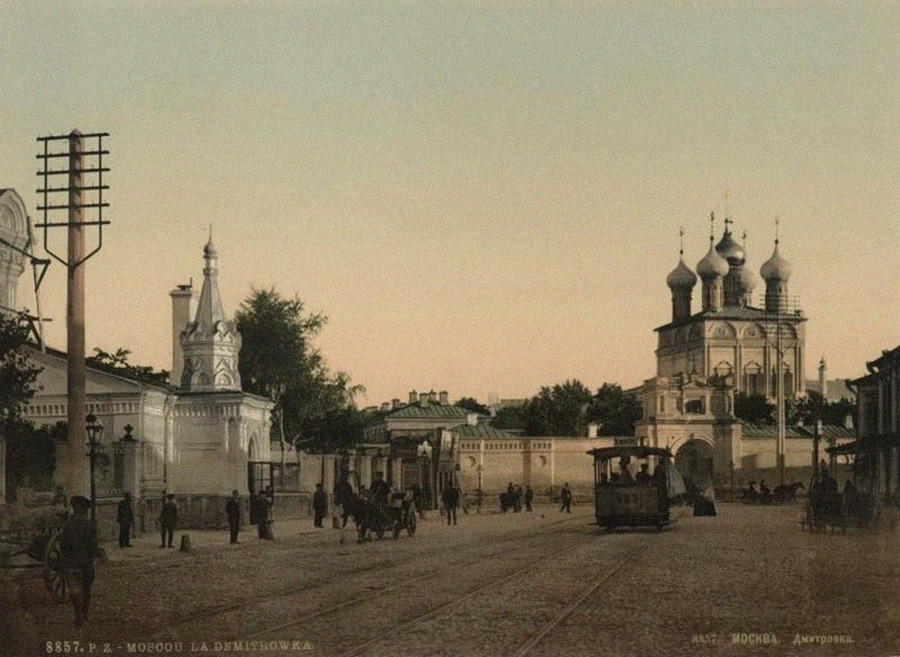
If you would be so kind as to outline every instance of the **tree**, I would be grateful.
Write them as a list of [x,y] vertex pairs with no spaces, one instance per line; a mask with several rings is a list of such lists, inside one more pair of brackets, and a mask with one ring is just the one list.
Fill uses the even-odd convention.
[[771,425],[775,423],[775,415],[776,407],[766,396],[759,394],[748,394],[739,392],[734,395],[734,415],[742,421],[758,425]]
[[527,402],[522,409],[523,430],[526,436],[574,436],[583,435],[585,427],[585,411],[593,399],[589,390],[579,380],[573,380],[550,387],[542,387],[539,393]]
[[485,406],[479,403],[478,401],[471,397],[463,397],[454,403],[454,406],[476,413],[484,415],[489,415],[490,413],[489,409]]
[[269,398],[273,403],[273,432],[284,447],[308,446],[315,450],[323,450],[348,443],[361,435],[361,422],[355,416],[354,396],[365,389],[360,385],[351,386],[349,377],[343,373],[332,374],[328,369],[320,352],[312,344],[312,340],[325,326],[327,319],[322,313],[306,313],[303,302],[296,298],[286,299],[273,289],[263,290],[254,288],[236,313],[237,327],[242,336],[239,369],[244,390]]
[[604,383],[597,391],[586,410],[586,417],[589,422],[596,422],[599,426],[598,434],[602,436],[634,436],[636,422],[642,417],[643,411],[641,405],[633,395],[626,395],[618,384]]
[[855,427],[855,404],[847,398],[843,398],[839,401],[831,402],[824,400],[821,394],[815,390],[808,390],[806,395],[792,400],[788,409],[788,422],[812,426],[819,418],[824,426],[844,426],[848,416],[852,419]]
[[6,474],[9,490],[13,490],[28,479],[36,490],[47,490],[51,488],[55,464],[56,443],[67,441],[68,431],[66,422],[59,422],[54,425],[44,425],[37,429],[31,422],[22,421],[8,425],[6,435]]
[[497,410],[494,416],[489,422],[490,426],[497,429],[519,433],[524,431],[523,407],[519,406],[507,406]]
[[96,369],[116,374],[120,374],[142,382],[158,385],[166,386],[168,382],[169,372],[165,370],[156,370],[150,366],[140,366],[129,363],[128,358],[131,353],[128,349],[120,348],[114,353],[109,353],[95,347],[93,355],[86,358],[86,364]]
[[0,428],[6,443],[6,464],[7,484],[11,490],[19,483],[24,475],[21,474],[27,463],[23,463],[22,445],[31,447],[32,442],[27,435],[30,425],[22,421],[21,414],[22,406],[29,401],[37,390],[36,379],[42,369],[30,363],[26,349],[29,330],[26,324],[18,318],[0,313]]

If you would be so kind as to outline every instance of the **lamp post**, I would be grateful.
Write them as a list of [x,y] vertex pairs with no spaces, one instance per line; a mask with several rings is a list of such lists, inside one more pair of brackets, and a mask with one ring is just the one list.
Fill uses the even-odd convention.
[[[420,470],[420,480],[421,484],[427,483],[425,476],[426,465],[429,459],[431,458],[433,451],[432,447],[426,438],[417,447],[417,454],[420,460],[421,465]],[[428,498],[426,503],[430,508],[431,504],[431,498],[432,492],[430,484],[428,490]]]
[[90,489],[91,511],[91,521],[96,524],[96,501],[95,472],[97,456],[100,445],[100,438],[103,428],[93,413],[89,413],[86,417],[85,421],[86,423],[85,427],[88,439],[90,471]]
[[478,512],[480,515],[482,503],[482,485],[483,467],[480,463],[476,466],[476,470],[478,479],[478,491],[477,504]]

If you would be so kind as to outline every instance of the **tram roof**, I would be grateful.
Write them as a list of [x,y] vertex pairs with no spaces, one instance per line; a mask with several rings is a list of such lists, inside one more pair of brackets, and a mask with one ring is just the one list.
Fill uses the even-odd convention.
[[670,449],[635,445],[623,445],[617,446],[598,448],[588,450],[587,453],[592,455],[597,459],[606,459],[618,456],[634,456],[640,458],[652,455],[660,456],[671,455]]

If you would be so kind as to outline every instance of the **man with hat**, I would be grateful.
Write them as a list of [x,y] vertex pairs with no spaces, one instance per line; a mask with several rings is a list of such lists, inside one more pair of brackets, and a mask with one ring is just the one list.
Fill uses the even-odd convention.
[[134,515],[132,505],[131,492],[125,491],[122,500],[118,503],[117,510],[117,522],[119,525],[119,548],[130,547],[130,543],[131,531],[134,524]]
[[177,507],[173,494],[167,494],[163,503],[159,520],[162,540],[160,548],[172,547],[174,532],[177,522]]
[[93,559],[97,551],[97,540],[95,523],[87,517],[87,512],[91,505],[91,501],[83,496],[73,496],[71,502],[74,514],[65,521],[60,534],[60,551],[67,579],[72,588],[72,599],[76,617],[76,625],[80,625],[87,619],[91,586],[95,576]]

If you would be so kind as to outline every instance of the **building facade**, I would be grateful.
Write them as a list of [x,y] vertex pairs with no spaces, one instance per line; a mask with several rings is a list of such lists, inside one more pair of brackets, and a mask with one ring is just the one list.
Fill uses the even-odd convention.
[[[149,383],[120,372],[87,366],[85,414],[93,413],[101,427],[98,467],[94,477],[101,504],[112,508],[125,491],[132,493],[140,513],[145,513],[151,526],[164,492],[176,494],[180,505],[179,522],[186,526],[224,526],[224,502],[234,488],[247,497],[260,483],[254,472],[254,463],[270,462],[269,436],[271,401],[241,391],[238,363],[240,336],[233,321],[225,317],[218,291],[217,253],[211,239],[204,249],[203,287],[194,305],[191,286],[181,286],[172,293],[173,369],[169,385]],[[23,417],[38,426],[51,425],[67,420],[67,359],[65,353],[35,345],[28,347],[30,360],[42,369],[37,381],[39,390],[23,411]],[[87,446],[71,446],[63,442],[57,446],[57,475],[72,458],[71,450],[87,450]],[[69,495],[83,491],[65,491]]]
[[900,493],[900,346],[882,352],[881,356],[866,364],[868,374],[849,382],[851,389],[856,391],[858,441],[842,450],[832,450],[832,453],[852,455],[858,464],[858,475],[868,479],[872,489],[882,494],[885,498],[896,501]]
[[[751,304],[758,277],[748,268],[744,248],[734,240],[727,218],[722,238],[717,244],[711,234],[708,253],[698,262],[695,273],[685,264],[682,249],[677,267],[666,277],[672,300],[671,321],[657,328],[657,376],[646,381],[638,390],[644,413],[636,428],[636,440],[645,445],[670,448],[684,477],[700,487],[725,485],[737,475],[740,480],[774,474],[761,465],[770,463],[769,454],[758,451],[765,443],[747,439],[741,422],[734,415],[734,393],[759,394],[776,399],[780,380],[785,400],[805,393],[804,356],[806,318],[787,292],[792,268],[780,254],[777,238],[772,256],[762,266],[759,273],[766,286],[762,306]],[[701,285],[700,311],[693,311],[692,295],[699,278]],[[784,468],[796,468],[792,475],[801,477],[801,464],[788,459],[786,446]],[[803,466],[811,466],[811,455],[803,459]]]

